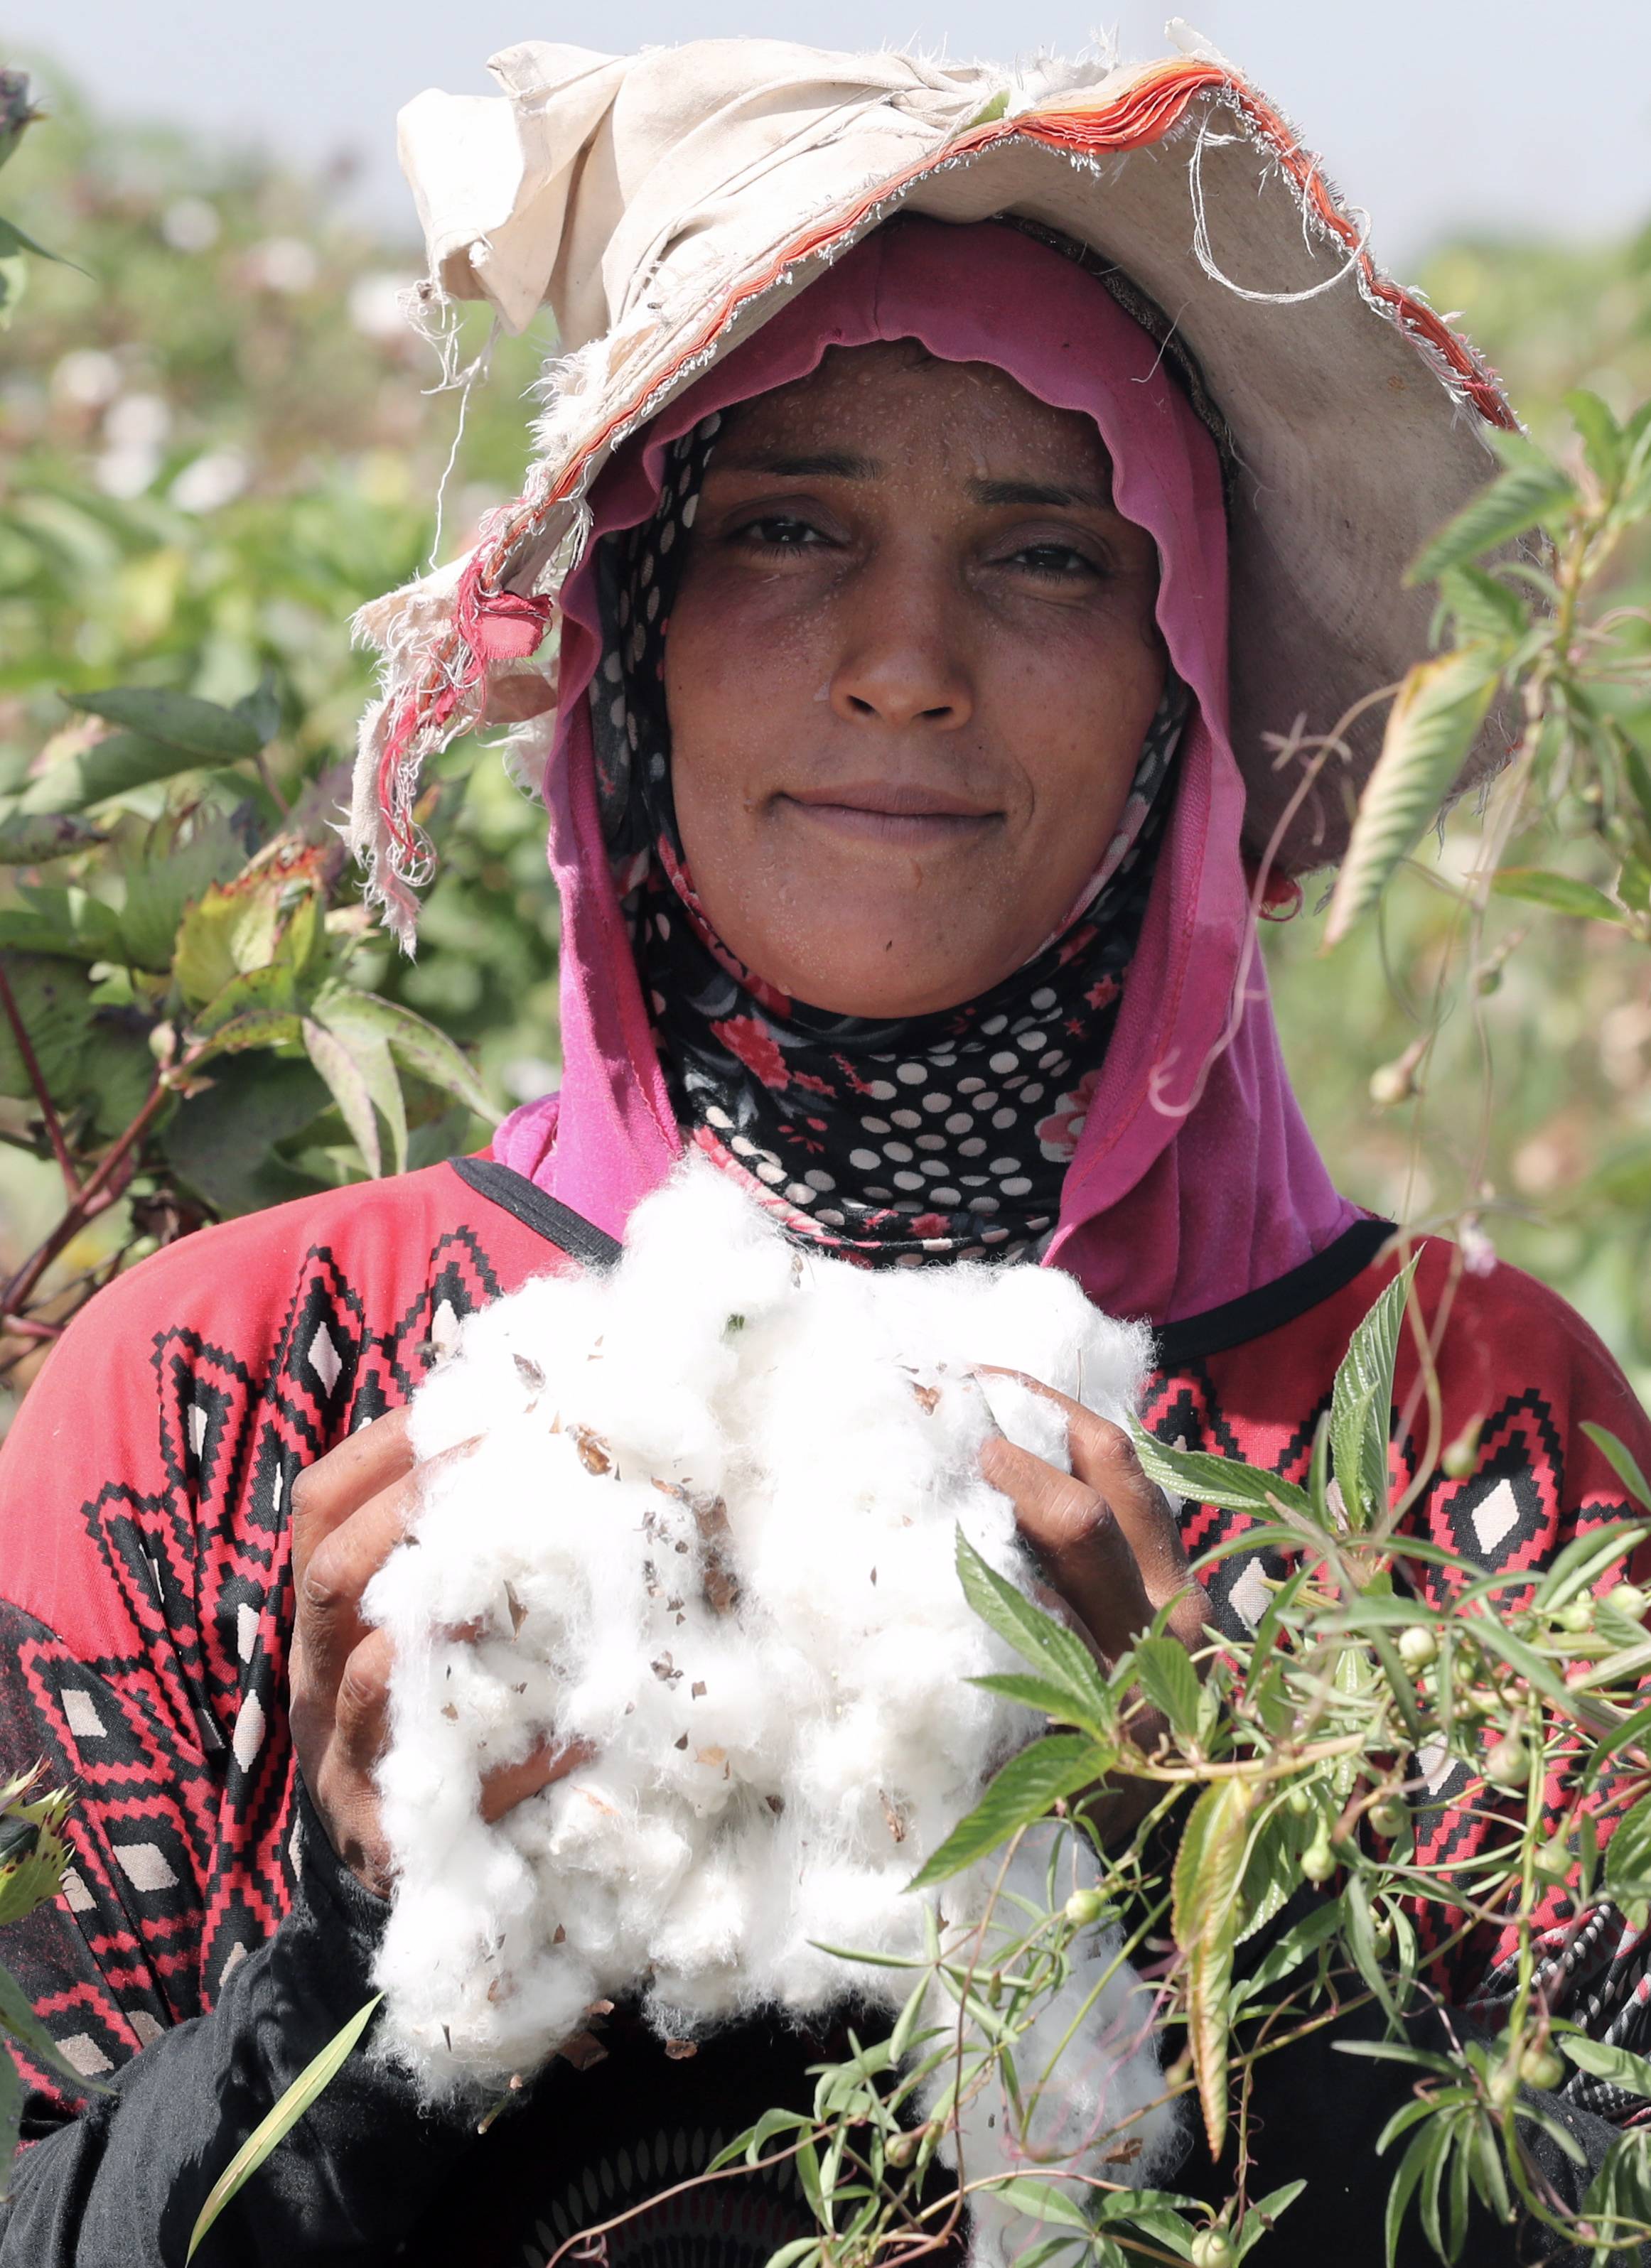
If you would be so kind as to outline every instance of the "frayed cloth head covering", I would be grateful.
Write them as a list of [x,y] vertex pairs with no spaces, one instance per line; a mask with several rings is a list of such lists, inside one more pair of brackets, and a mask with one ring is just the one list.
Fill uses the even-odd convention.
[[[1047,1260],[1071,1271],[1104,1307],[1162,1322],[1200,1312],[1271,1280],[1319,1251],[1356,1216],[1334,1192],[1290,1094],[1270,1014],[1241,849],[1245,794],[1227,734],[1227,532],[1216,447],[1146,332],[1061,254],[1008,229],[917,221],[875,235],[672,403],[605,474],[592,497],[596,538],[642,524],[655,512],[673,444],[711,414],[808,374],[830,348],[914,337],[938,358],[994,364],[1041,401],[1092,416],[1112,460],[1117,509],[1152,534],[1161,562],[1157,623],[1190,704],[1176,762],[1179,776],[1148,903],[1110,1043],[1068,1126],[1072,1145]],[[603,832],[586,693],[605,652],[596,542],[564,593],[562,708],[544,755],[553,868],[564,909],[563,1039],[565,1071],[561,1096],[520,1109],[500,1128],[493,1154],[617,1235],[638,1199],[663,1180],[683,1146],[674,1102],[660,1062]]]
[[[1247,787],[1246,848],[1294,875],[1341,857],[1353,800],[1382,738],[1371,689],[1397,682],[1427,650],[1432,599],[1404,577],[1424,541],[1495,469],[1484,431],[1515,423],[1493,373],[1467,341],[1373,262],[1365,218],[1340,200],[1320,160],[1238,67],[1173,22],[1180,54],[1142,63],[1040,55],[1024,70],[748,39],[702,40],[623,57],[529,41],[492,58],[499,98],[422,94],[401,114],[401,151],[424,221],[431,265],[419,300],[484,297],[513,330],[548,304],[557,326],[532,462],[520,497],[487,519],[469,555],[361,610],[359,629],[384,653],[383,693],[362,723],[349,834],[389,928],[409,945],[433,858],[415,819],[421,764],[479,718],[532,716],[556,700],[554,660],[538,654],[591,532],[593,490],[615,451],[869,234],[902,212],[965,225],[999,216],[1058,232],[1148,296],[1205,373],[1233,441],[1231,738]],[[1506,758],[1514,728],[1494,708],[1456,786],[1458,792]],[[1336,762],[1310,742],[1336,733]]]

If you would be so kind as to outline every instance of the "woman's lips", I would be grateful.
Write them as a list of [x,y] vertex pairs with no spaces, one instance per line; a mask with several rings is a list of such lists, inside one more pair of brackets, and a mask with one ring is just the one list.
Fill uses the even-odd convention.
[[843,836],[905,847],[932,846],[959,842],[984,830],[1003,815],[938,790],[878,782],[840,785],[782,795],[777,799],[801,812],[810,821]]

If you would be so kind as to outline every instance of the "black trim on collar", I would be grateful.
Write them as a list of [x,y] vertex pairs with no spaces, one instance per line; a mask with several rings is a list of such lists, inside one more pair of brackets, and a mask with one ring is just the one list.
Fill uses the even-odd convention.
[[564,1253],[587,1266],[608,1267],[619,1258],[623,1248],[619,1241],[571,1208],[540,1189],[526,1176],[496,1160],[461,1155],[446,1161],[471,1189],[515,1218]]
[[[1172,1372],[1282,1327],[1338,1292],[1365,1269],[1393,1234],[1395,1225],[1382,1219],[1358,1220],[1321,1252],[1272,1282],[1203,1313],[1163,1327],[1156,1334],[1159,1367]],[[588,1266],[610,1266],[622,1254],[619,1241],[526,1177],[498,1161],[461,1155],[447,1161],[466,1184],[571,1257]]]
[[1395,1233],[1395,1224],[1379,1218],[1355,1221],[1325,1248],[1274,1281],[1202,1313],[1160,1328],[1156,1335],[1159,1367],[1171,1373],[1283,1327],[1342,1289],[1371,1263]]

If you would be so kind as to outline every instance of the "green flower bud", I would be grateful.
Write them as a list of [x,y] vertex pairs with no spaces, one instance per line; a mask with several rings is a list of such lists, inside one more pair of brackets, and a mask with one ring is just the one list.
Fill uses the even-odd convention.
[[1301,1873],[1310,1882],[1322,1885],[1334,1873],[1337,1861],[1327,1837],[1321,1835],[1301,1853],[1298,1861]]
[[1105,1901],[1099,1892],[1091,1888],[1073,1892],[1065,1902],[1063,1911],[1066,1920],[1075,1930],[1095,1926],[1105,1911]]
[[1648,1602],[1647,1593],[1633,1584],[1623,1582],[1617,1585],[1606,1594],[1604,1603],[1617,1612],[1633,1622],[1641,1622],[1645,1617]]
[[1438,1645],[1433,1631],[1426,1625],[1418,1624],[1408,1627],[1401,1632],[1397,1643],[1400,1660],[1407,1669],[1417,1673],[1431,1666],[1438,1658]]
[[1508,1789],[1523,1789],[1527,1784],[1530,1764],[1530,1751],[1522,1734],[1513,1733],[1504,1736],[1493,1744],[1485,1760],[1484,1770],[1486,1778],[1498,1786]]
[[1595,1602],[1590,1595],[1584,1594],[1569,1601],[1559,1610],[1555,1619],[1561,1629],[1572,1634],[1585,1634],[1593,1627]]
[[1552,2092],[1561,2085],[1566,2074],[1566,2066],[1562,2058],[1549,2046],[1528,2048],[1519,2061],[1519,2077],[1526,2085],[1545,2092]]
[[1380,1799],[1370,1807],[1367,1815],[1371,1826],[1375,1833],[1389,1840],[1399,1835],[1409,1822],[1409,1809],[1401,1799],[1395,1796],[1388,1796]]
[[1301,1786],[1294,1786],[1289,1791],[1286,1799],[1286,1808],[1294,1816],[1301,1817],[1308,1815],[1315,1808],[1314,1800],[1308,1789]]
[[1192,2268],[1233,2268],[1235,2257],[1230,2237],[1225,2229],[1212,2226],[1200,2232],[1193,2238],[1190,2252]]

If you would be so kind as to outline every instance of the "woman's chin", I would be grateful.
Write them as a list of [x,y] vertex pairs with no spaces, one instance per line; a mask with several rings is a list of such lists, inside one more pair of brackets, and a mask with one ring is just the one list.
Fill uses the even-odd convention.
[[942,1012],[978,997],[1017,965],[1014,960],[935,961],[932,935],[906,935],[869,924],[822,942],[817,950],[787,955],[785,976],[771,978],[792,1000],[826,1013],[880,1020],[893,1020]]

